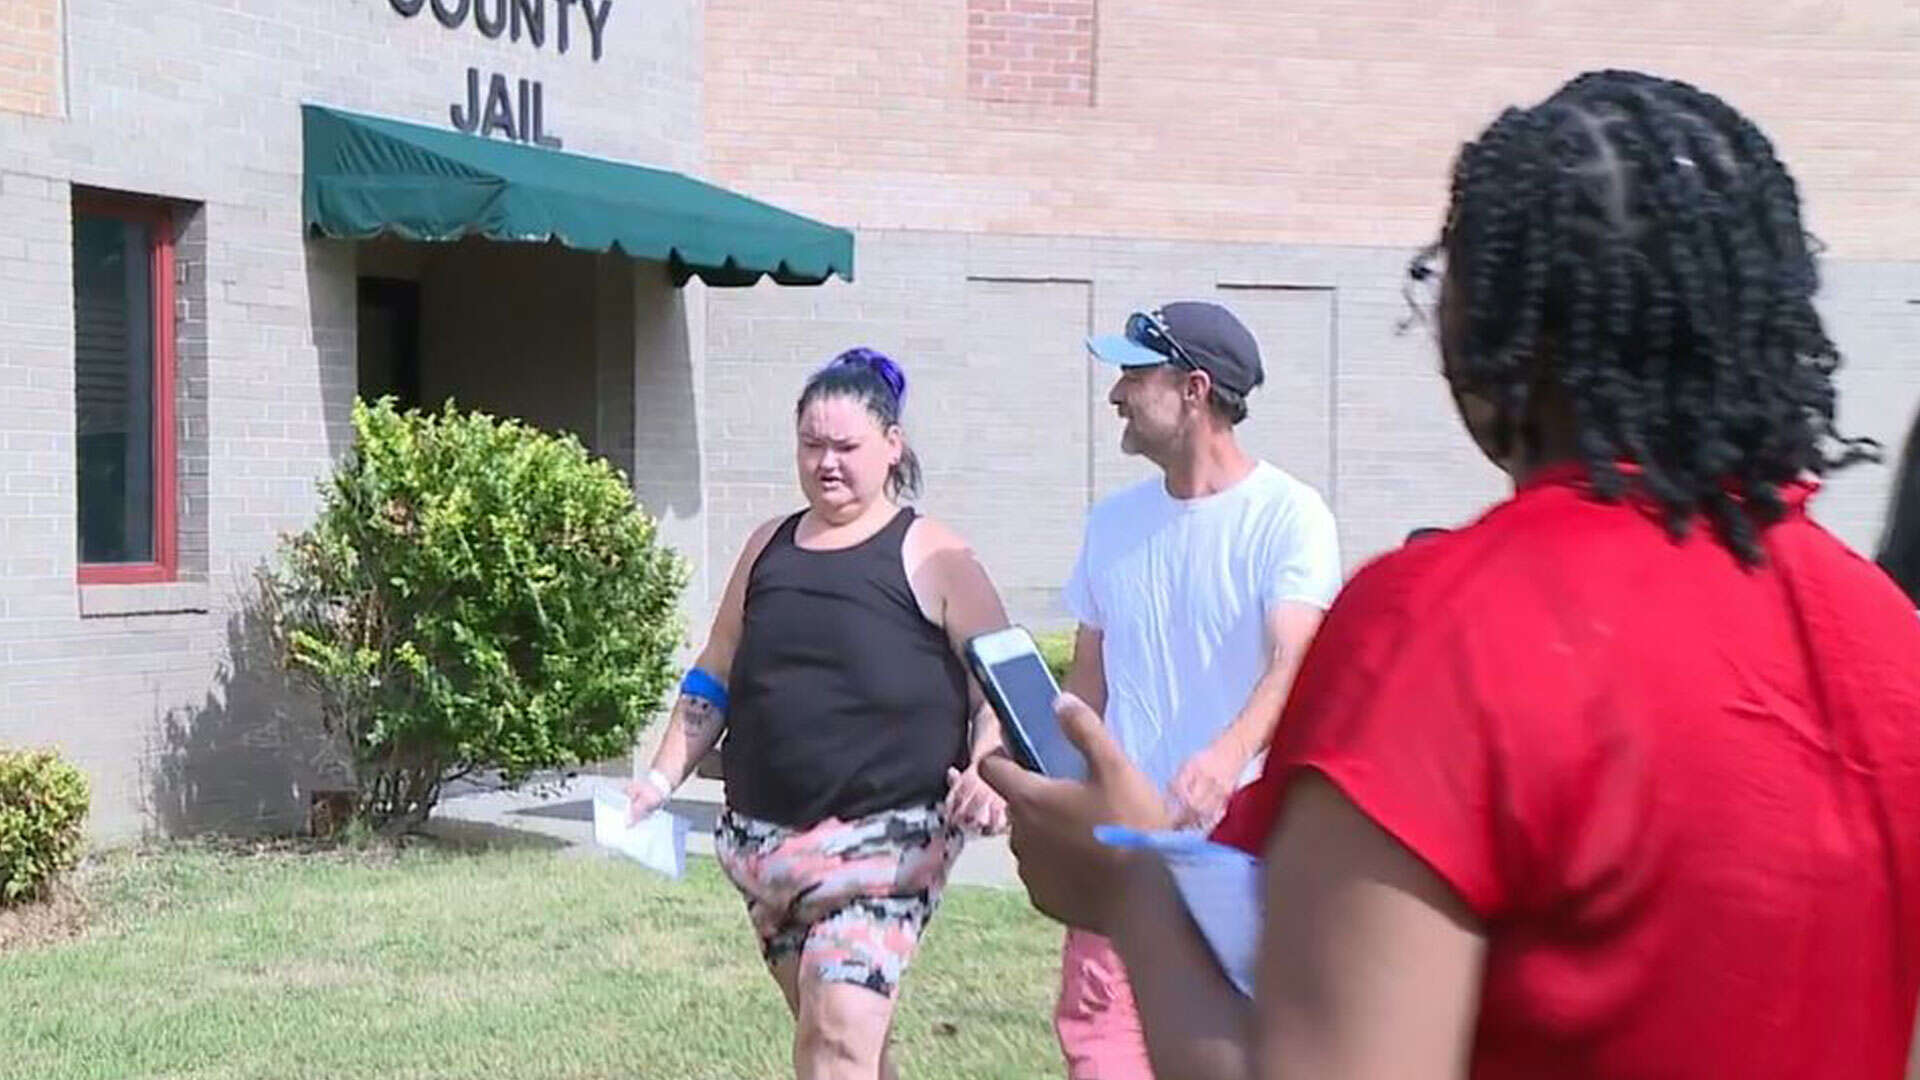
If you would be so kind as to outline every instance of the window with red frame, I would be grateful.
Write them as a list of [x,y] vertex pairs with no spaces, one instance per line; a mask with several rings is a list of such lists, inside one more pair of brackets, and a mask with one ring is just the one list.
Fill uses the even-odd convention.
[[173,301],[173,222],[164,204],[129,197],[76,193],[73,212],[77,505],[79,577],[83,583],[135,583],[173,580],[177,567],[174,424],[175,339]]

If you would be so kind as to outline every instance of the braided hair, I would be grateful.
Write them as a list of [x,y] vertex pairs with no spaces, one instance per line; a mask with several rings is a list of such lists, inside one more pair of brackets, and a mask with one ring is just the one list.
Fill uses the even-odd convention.
[[1879,455],[1876,443],[1837,434],[1833,375],[1841,360],[1811,302],[1819,283],[1793,180],[1761,130],[1719,98],[1685,83],[1610,69],[1581,75],[1532,109],[1510,108],[1459,154],[1453,174],[1450,212],[1441,240],[1414,258],[1409,274],[1424,281],[1444,256],[1448,288],[1463,291],[1449,334],[1448,381],[1495,404],[1501,419],[1494,450],[1506,456],[1535,393],[1549,382],[1572,407],[1578,452],[1598,496],[1613,501],[1632,491],[1651,497],[1676,539],[1701,515],[1746,566],[1761,563],[1760,532],[1786,512],[1781,488],[1808,472],[1819,474]]

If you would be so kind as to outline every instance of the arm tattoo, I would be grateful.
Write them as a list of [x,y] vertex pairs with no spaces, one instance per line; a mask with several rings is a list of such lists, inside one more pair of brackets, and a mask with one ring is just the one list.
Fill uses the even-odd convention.
[[683,729],[687,738],[695,742],[705,742],[717,737],[725,725],[725,717],[709,700],[689,695],[681,695]]

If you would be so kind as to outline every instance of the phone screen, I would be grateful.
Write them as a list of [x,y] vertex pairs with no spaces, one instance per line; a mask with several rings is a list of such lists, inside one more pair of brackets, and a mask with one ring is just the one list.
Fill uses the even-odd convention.
[[1038,655],[1026,651],[990,665],[991,677],[1000,689],[1019,729],[1026,737],[1044,773],[1052,777],[1085,779],[1084,761],[1078,749],[1071,744],[1059,728],[1053,709],[1053,700],[1056,692],[1052,678]]

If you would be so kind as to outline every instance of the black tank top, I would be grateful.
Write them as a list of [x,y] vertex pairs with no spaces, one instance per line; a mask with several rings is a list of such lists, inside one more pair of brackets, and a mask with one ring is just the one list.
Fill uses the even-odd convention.
[[925,617],[908,585],[901,548],[916,514],[904,508],[871,538],[846,549],[818,551],[800,548],[794,540],[801,513],[784,520],[752,566],[745,595],[743,627],[730,676],[728,734],[722,748],[727,804],[739,814],[791,827],[807,828],[831,816],[848,820],[900,807],[939,801],[947,789],[946,769],[966,761],[969,681],[943,630]]

